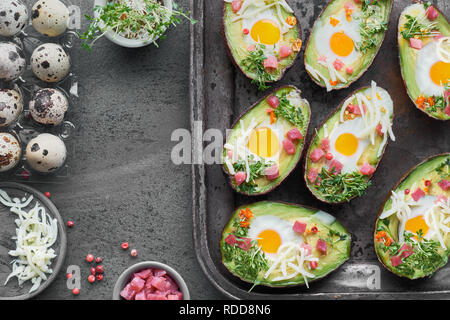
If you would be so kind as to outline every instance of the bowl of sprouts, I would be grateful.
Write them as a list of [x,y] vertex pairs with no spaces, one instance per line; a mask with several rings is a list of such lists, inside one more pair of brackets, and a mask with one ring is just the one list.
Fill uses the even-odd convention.
[[165,33],[170,26],[175,26],[181,23],[182,19],[186,19],[192,23],[196,22],[189,17],[190,12],[184,13],[173,0],[95,0],[94,5],[94,13],[93,17],[87,15],[86,17],[90,23],[87,30],[80,35],[83,47],[90,50],[98,39],[105,37],[114,43],[121,46],[129,48],[137,48],[146,46],[152,44],[158,46],[157,40],[161,40],[165,38]]

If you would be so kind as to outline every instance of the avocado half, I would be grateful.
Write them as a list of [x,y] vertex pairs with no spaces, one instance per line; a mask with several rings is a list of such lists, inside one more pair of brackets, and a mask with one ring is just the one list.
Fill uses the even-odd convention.
[[[246,282],[269,287],[280,287],[302,286],[306,284],[304,278],[300,275],[294,278],[287,280],[275,282],[269,279],[264,279],[264,271],[261,271],[257,280],[248,278],[236,272],[236,261],[227,261],[224,255],[224,246],[230,246],[225,241],[226,237],[235,230],[233,223],[234,219],[238,218],[241,210],[249,208],[255,217],[268,216],[275,216],[288,222],[293,224],[297,221],[306,223],[308,229],[312,226],[316,226],[318,230],[316,234],[308,236],[307,240],[309,245],[313,247],[313,256],[319,257],[318,267],[314,270],[306,269],[316,277],[308,279],[308,283],[321,279],[336,270],[350,258],[351,248],[351,235],[342,224],[331,215],[323,211],[306,206],[281,202],[262,201],[242,206],[236,209],[231,218],[223,230],[220,245],[222,256],[222,262],[229,271],[235,276]],[[321,255],[316,248],[316,244],[319,239],[326,239],[329,235],[330,230],[344,236],[345,240],[337,241],[331,246],[327,241],[327,255]]]
[[[363,93],[372,88],[370,86],[366,86],[355,91],[343,100],[340,104],[314,131],[307,150],[304,163],[304,178],[308,188],[317,199],[325,203],[336,204],[347,202],[357,197],[358,196],[353,196],[350,200],[338,202],[328,200],[325,195],[318,190],[315,185],[308,180],[308,173],[313,164],[310,158],[311,152],[315,149],[321,147],[321,142],[325,135],[325,129],[324,125],[327,125],[328,131],[329,133],[339,120],[340,114],[345,102],[351,97],[358,93]],[[389,140],[388,138],[379,157],[378,154],[379,147],[383,141],[381,137],[377,136],[375,140],[375,146],[369,145],[359,159],[364,158],[368,163],[374,167],[375,171],[370,175],[366,177],[366,181],[369,182],[379,165],[383,156]],[[390,118],[392,125],[394,118],[394,114],[393,112]],[[324,166],[324,163],[320,164]]]
[[[296,126],[283,118],[276,121],[282,121],[285,129],[282,137],[278,137],[280,144],[284,138],[286,132],[296,127],[304,137],[295,143],[296,151],[294,155],[288,155],[284,150],[282,145],[280,145],[281,155],[280,153],[279,175],[275,180],[270,181],[263,177],[257,180],[258,187],[254,192],[250,193],[237,190],[237,185],[233,175],[231,175],[225,163],[227,152],[224,147],[222,154],[223,164],[223,171],[229,178],[229,182],[231,186],[235,191],[248,196],[261,195],[265,194],[271,191],[281,184],[294,169],[300,161],[305,144],[305,140],[307,135],[310,122],[311,111],[308,101],[302,98],[299,105],[295,105],[301,112],[303,122],[303,126]],[[301,91],[297,88],[293,86],[284,86],[277,89],[270,94],[264,97],[248,108],[234,123],[227,136],[226,143],[234,141],[239,134],[242,121],[246,129],[253,118],[259,123],[270,117],[266,111],[271,108],[266,100],[273,95],[280,96],[284,94],[288,94],[294,92],[301,98]]]
[[[241,70],[246,77],[252,80],[256,79],[256,74],[253,72],[246,71],[241,61],[248,56],[248,44],[244,41],[242,21],[231,21],[238,16],[233,12],[231,2],[224,2],[223,10],[222,27],[223,37],[225,41],[228,54],[236,67]],[[294,51],[289,57],[280,59],[278,55],[278,68],[270,72],[274,78],[274,81],[268,81],[267,84],[281,80],[286,72],[290,69],[297,59],[301,50],[297,51]],[[296,17],[296,25],[284,35],[284,43],[289,44],[292,39],[297,39],[302,40],[302,31],[300,23],[294,12],[290,13],[284,7],[280,5],[280,11],[285,20],[290,16]],[[268,9],[275,15],[277,9],[273,8]],[[287,5],[291,7],[288,0],[284,0]]]
[[[406,20],[406,15],[415,16],[418,14],[414,11],[423,10],[424,3],[419,2],[406,7],[400,15],[398,23],[398,38],[399,58],[402,76],[408,95],[416,107],[418,109],[426,114],[430,117],[439,120],[449,120],[450,116],[438,108],[434,111],[429,108],[420,108],[417,102],[418,97],[421,95],[421,91],[416,81],[417,50],[409,46],[409,42],[402,37],[401,32]],[[450,36],[450,23],[447,17],[434,5],[432,6],[437,10],[438,14],[437,18],[432,22],[436,22],[440,32],[446,37]],[[434,41],[432,38],[430,41]]]
[[[319,28],[323,25],[329,23],[331,16],[339,12],[344,10],[344,7],[350,0],[331,0],[328,5],[324,8],[314,24],[306,45],[304,57],[304,62],[307,72],[313,81],[321,87],[328,88],[329,85],[320,77],[316,78],[313,74],[308,66],[309,66],[318,71],[326,78],[330,80],[330,75],[327,67],[319,64],[318,60],[320,56],[315,45],[315,41]],[[352,63],[353,72],[350,76],[344,71],[339,74],[345,78],[347,82],[345,83],[340,82],[336,85],[331,87],[331,90],[347,88],[364,74],[372,64],[378,53],[384,40],[387,31],[393,4],[393,0],[381,0],[377,2],[381,9],[383,17],[383,22],[387,24],[386,31],[377,33],[373,36],[376,46],[367,50],[358,63]],[[356,10],[361,10],[361,4],[356,4],[356,0],[354,3]]]
[[450,198],[450,190],[444,191],[439,188],[436,183],[439,178],[435,170],[445,162],[450,163],[450,153],[445,153],[430,157],[408,171],[400,180],[388,195],[378,214],[375,222],[374,235],[374,247],[379,261],[391,272],[399,276],[414,280],[433,275],[435,271],[445,266],[450,252],[450,236],[447,236],[444,240],[446,245],[449,249],[445,250],[440,248],[439,252],[442,256],[443,260],[441,264],[437,265],[433,271],[424,274],[422,270],[416,269],[413,275],[404,274],[391,264],[389,253],[382,250],[382,244],[376,238],[377,232],[382,229],[387,231],[388,235],[395,243],[399,240],[398,236],[399,221],[396,215],[394,214],[384,219],[379,219],[383,213],[391,208],[391,194],[394,192],[409,190],[411,194],[414,190],[410,190],[413,185],[417,183],[420,185],[425,180],[430,180],[432,186],[429,192],[435,195],[442,194]]

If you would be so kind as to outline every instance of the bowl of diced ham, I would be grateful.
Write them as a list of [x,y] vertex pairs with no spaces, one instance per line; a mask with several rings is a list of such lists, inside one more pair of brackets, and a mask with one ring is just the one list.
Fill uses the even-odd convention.
[[116,283],[113,295],[113,300],[189,300],[190,296],[187,286],[181,275],[172,268],[162,263],[149,261],[133,265],[122,273]]

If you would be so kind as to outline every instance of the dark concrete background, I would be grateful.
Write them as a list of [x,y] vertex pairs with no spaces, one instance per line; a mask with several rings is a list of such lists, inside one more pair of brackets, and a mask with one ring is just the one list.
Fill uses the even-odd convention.
[[[181,25],[168,31],[166,40],[161,41],[159,49],[153,46],[139,49],[125,49],[111,43],[106,38],[99,40],[91,54],[77,47],[73,53],[78,64],[75,69],[80,81],[81,106],[70,120],[77,126],[71,163],[72,178],[64,184],[33,184],[38,190],[51,192],[52,199],[66,220],[70,219],[75,222],[75,227],[68,230],[68,252],[63,270],[53,284],[38,297],[41,299],[73,299],[72,291],[66,288],[65,270],[68,265],[80,265],[82,272],[81,294],[75,299],[111,299],[115,282],[122,271],[136,261],[155,260],[168,264],[180,272],[187,282],[193,299],[216,299],[221,297],[204,276],[195,257],[192,238],[191,192],[190,169],[188,165],[176,166],[171,162],[170,155],[173,144],[170,140],[172,131],[178,128],[189,128],[189,23],[184,21]],[[87,280],[89,268],[85,258],[88,252],[104,258],[105,278],[101,283],[90,284]],[[83,14],[92,14],[93,0],[70,0],[74,4],[80,6]],[[139,253],[138,258],[133,258],[121,249],[120,244],[127,240]],[[176,1],[185,11],[189,10],[189,0]],[[83,18],[83,29],[87,28],[87,21]]]

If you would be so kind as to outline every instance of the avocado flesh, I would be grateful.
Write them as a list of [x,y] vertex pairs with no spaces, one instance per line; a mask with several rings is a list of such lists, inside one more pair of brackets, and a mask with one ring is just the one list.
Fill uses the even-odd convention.
[[[296,166],[300,159],[305,143],[305,139],[309,125],[310,113],[311,113],[309,105],[307,101],[302,98],[300,106],[303,118],[303,127],[297,127],[287,120],[282,117],[278,118],[276,123],[280,123],[283,128],[283,136],[278,138],[281,145],[284,135],[291,129],[296,128],[302,133],[303,139],[295,143],[296,149],[296,153],[292,155],[287,154],[280,144],[280,155],[278,164],[279,168],[279,177],[272,181],[262,177],[255,181],[258,186],[253,195],[266,193],[272,190],[282,182]],[[269,118],[266,110],[271,108],[267,102],[267,98],[274,94],[280,96],[284,93],[288,94],[292,92],[296,92],[300,98],[302,93],[296,88],[291,86],[281,88],[264,98],[248,111],[239,119],[235,123],[227,139],[227,143],[233,144],[240,135],[241,123],[241,119],[244,125],[244,128],[248,128],[253,118],[259,124]],[[234,190],[237,187],[236,182],[230,174],[231,183]],[[224,148],[223,153],[223,164],[227,156],[227,152]],[[225,172],[229,175],[228,167],[224,165]]]
[[[402,13],[399,20],[398,43],[402,75],[407,89],[408,94],[413,102],[418,108],[432,117],[437,119],[446,120],[450,120],[450,115],[445,114],[439,107],[434,111],[427,108],[424,110],[418,107],[416,102],[421,93],[421,91],[416,81],[416,71],[417,57],[419,51],[411,47],[408,41],[403,38],[400,32],[406,21],[406,15],[417,16],[420,12],[424,10],[423,4],[418,3],[408,6]],[[432,22],[436,22],[440,32],[446,37],[450,36],[450,24],[445,16],[440,11],[438,17]],[[424,46],[433,41],[433,38],[424,38]]]
[[[224,29],[225,39],[230,52],[236,64],[246,76],[252,80],[256,78],[256,73],[252,72],[246,71],[244,66],[241,64],[242,60],[248,57],[248,48],[249,44],[244,41],[242,20],[234,21],[232,20],[238,16],[232,10],[231,3],[225,3],[224,16]],[[285,71],[293,64],[299,52],[294,51],[290,56],[279,60],[278,68],[270,72],[276,81],[280,80],[283,76]],[[290,29],[286,34],[282,35],[282,43],[286,45],[291,45],[291,39],[297,39],[301,38],[301,31],[297,25]],[[283,7],[280,7],[281,13],[285,20],[290,16],[296,16],[292,13],[288,13]],[[276,9],[273,7],[269,9],[272,16],[276,16]],[[270,47],[268,44],[266,47]]]
[[[316,45],[316,36],[320,27],[329,23],[330,17],[344,11],[344,6],[349,0],[333,0],[329,4],[315,22],[305,50],[305,64],[310,65],[328,79],[331,79],[328,68],[318,63],[318,60],[321,55],[317,50]],[[346,74],[344,67],[340,74],[348,81],[344,83],[339,82],[333,89],[340,89],[348,87],[355,81],[360,78],[373,62],[385,36],[385,32],[378,33],[373,36],[376,46],[371,48],[364,54],[351,64],[349,66],[353,66],[353,73],[350,75]],[[392,5],[392,0],[381,0],[379,2],[384,22],[388,23]],[[308,73],[314,82],[323,87],[327,87],[323,79],[315,79],[308,70]],[[361,11],[361,6],[355,3],[356,11]],[[334,59],[330,62],[333,63]]]
[[[431,186],[429,190],[429,195],[436,196],[442,194],[450,198],[450,190],[444,191],[436,184],[440,179],[439,174],[435,171],[437,167],[443,163],[446,159],[450,159],[450,154],[444,154],[432,158],[420,164],[409,173],[398,185],[394,190],[394,192],[403,191],[409,188],[411,193],[415,190],[411,190],[411,188],[414,184],[418,185],[422,184],[424,180],[431,180]],[[395,213],[385,219],[382,220],[377,218],[374,238],[375,244],[375,250],[380,260],[389,270],[398,275],[412,279],[416,279],[431,275],[441,267],[442,267],[446,264],[439,265],[432,273],[425,273],[420,270],[416,269],[413,276],[403,274],[398,270],[392,266],[389,253],[383,251],[380,243],[376,241],[377,230],[386,225],[383,220],[387,221],[387,234],[396,242],[400,241],[398,232],[399,228],[399,221]],[[450,235],[447,234],[444,238],[445,245],[449,249],[445,250],[440,246],[438,252],[443,257],[448,257],[450,254]],[[389,195],[389,199],[385,203],[382,211],[380,215],[391,208],[392,202]]]
[[[307,223],[307,228],[317,225],[318,233],[314,235],[307,235],[307,243],[313,247],[313,256],[319,258],[318,269],[310,270],[306,267],[307,272],[314,274],[315,278],[308,278],[308,282],[320,279],[324,277],[339,267],[350,258],[351,236],[341,223],[336,220],[330,215],[315,209],[298,205],[275,202],[263,201],[240,207],[236,210],[228,223],[224,228],[220,245],[221,249],[226,245],[225,239],[229,234],[233,232],[233,221],[238,215],[241,209],[249,208],[253,213],[255,217],[268,215],[278,217],[294,224],[296,220]],[[285,287],[305,284],[304,278],[300,275],[294,278],[287,280],[275,282],[271,281],[272,276],[264,280],[264,272],[260,272],[259,279],[259,284],[271,287]],[[346,240],[338,241],[332,246],[327,243],[327,255],[321,255],[316,248],[316,244],[319,238],[326,239],[330,229],[346,236]],[[253,283],[253,279],[245,279],[234,273],[235,261],[222,261],[228,270],[236,276],[247,282]],[[331,223],[324,223],[316,214],[318,211],[330,218]]]
[[[325,202],[329,202],[325,197],[325,195],[318,190],[316,188],[307,178],[308,173],[310,168],[314,168],[320,170],[325,164],[325,159],[323,159],[319,162],[315,163],[310,160],[310,155],[313,150],[320,147],[322,140],[325,136],[325,125],[328,127],[328,134],[339,120],[341,110],[344,106],[344,101],[336,110],[321,126],[317,131],[316,129],[311,141],[311,143],[306,153],[305,172],[305,180],[310,191],[320,200]],[[383,142],[383,138],[377,134],[375,137],[375,144],[369,144],[360,157],[357,163],[358,167],[366,162],[376,168],[382,157],[384,152],[378,157],[378,151]],[[370,94],[370,88],[362,88],[350,95],[349,97],[359,92],[363,92],[363,95]],[[371,179],[368,175],[367,180]],[[391,124],[393,119],[391,115]]]

